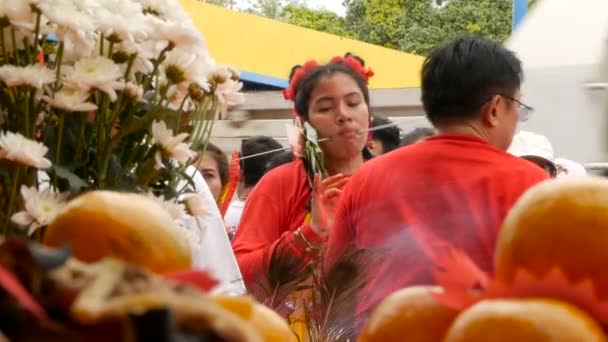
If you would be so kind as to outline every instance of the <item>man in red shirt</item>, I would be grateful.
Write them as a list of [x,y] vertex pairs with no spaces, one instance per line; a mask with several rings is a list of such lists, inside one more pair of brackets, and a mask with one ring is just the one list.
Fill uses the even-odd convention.
[[326,264],[330,265],[350,247],[369,250],[377,258],[368,272],[367,285],[358,299],[358,313],[365,313],[385,297],[397,289],[412,285],[433,284],[431,257],[446,245],[464,250],[484,270],[492,272],[496,237],[505,215],[525,190],[548,177],[538,166],[506,153],[515,132],[518,121],[523,120],[532,109],[522,103],[520,89],[522,78],[521,63],[512,52],[497,44],[480,38],[460,38],[433,51],[424,63],[422,73],[422,102],[428,118],[439,134],[422,142],[402,148],[372,160],[361,167],[344,190],[329,239]]

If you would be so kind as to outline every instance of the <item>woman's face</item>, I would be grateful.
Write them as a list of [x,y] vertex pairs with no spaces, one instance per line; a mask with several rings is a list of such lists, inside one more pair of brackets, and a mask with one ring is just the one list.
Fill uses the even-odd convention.
[[310,97],[308,118],[311,126],[317,130],[319,138],[331,138],[320,144],[328,158],[337,159],[350,159],[360,155],[367,141],[369,122],[369,110],[361,90],[354,79],[343,73],[337,73],[321,78],[313,89]]
[[220,196],[222,190],[222,186],[221,181],[218,164],[216,160],[209,153],[205,153],[202,159],[198,165],[198,169],[202,174],[216,202],[217,202]]

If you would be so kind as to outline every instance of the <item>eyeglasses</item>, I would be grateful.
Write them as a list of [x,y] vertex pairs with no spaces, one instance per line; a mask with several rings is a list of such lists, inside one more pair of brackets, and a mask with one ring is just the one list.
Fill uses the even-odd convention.
[[528,121],[532,114],[534,110],[534,108],[523,103],[521,101],[509,96],[508,96],[500,94],[497,95],[512,101],[518,104],[518,110],[520,115],[519,120],[520,122],[524,122]]

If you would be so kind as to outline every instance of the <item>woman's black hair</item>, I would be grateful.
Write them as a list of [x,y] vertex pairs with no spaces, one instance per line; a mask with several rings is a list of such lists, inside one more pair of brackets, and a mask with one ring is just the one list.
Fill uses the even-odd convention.
[[[362,75],[349,66],[343,63],[330,63],[318,66],[307,73],[299,82],[295,96],[294,102],[294,106],[299,115],[305,120],[308,120],[310,95],[321,78],[331,76],[337,73],[342,73],[348,75],[356,82],[362,93],[365,101],[369,108],[370,105],[369,92],[367,84]],[[347,53],[344,57],[351,57],[357,59],[364,66],[364,61],[360,57]],[[300,66],[298,65],[293,67],[290,73],[290,81]]]
[[228,159],[225,153],[217,146],[209,142],[206,146],[204,153],[208,153],[216,162],[218,166],[218,171],[222,187],[224,187],[228,183],[229,173],[229,166]]

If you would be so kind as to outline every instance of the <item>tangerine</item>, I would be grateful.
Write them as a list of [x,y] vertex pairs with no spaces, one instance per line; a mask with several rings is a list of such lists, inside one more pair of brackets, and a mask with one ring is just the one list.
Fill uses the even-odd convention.
[[413,286],[396,291],[383,300],[373,312],[359,338],[359,342],[380,342],[403,341],[432,342],[441,341],[458,312],[438,303],[433,296],[433,292],[442,291],[441,287],[431,286]]
[[518,270],[523,268],[539,279],[555,268],[559,268],[570,282],[577,282],[589,278],[594,285],[598,299],[603,300],[608,299],[608,272],[604,272],[604,268],[608,263],[608,180],[592,177],[583,178],[565,178],[543,182],[527,191],[514,206],[506,217],[498,237],[495,256],[496,278],[507,285],[512,283]]
[[213,300],[215,301],[226,310],[232,312],[248,322],[257,330],[262,337],[262,340],[266,342],[297,342],[296,336],[290,328],[286,320],[274,311],[266,306],[258,303],[251,297],[247,296],[234,297],[226,296],[212,296]]
[[169,214],[160,204],[143,195],[105,191],[92,191],[75,198],[64,208],[50,224],[44,235],[44,245],[55,247],[70,245],[74,256],[85,262],[95,262],[107,256],[111,256],[158,273],[177,271],[191,268],[191,250],[187,240]]
[[522,300],[488,300],[477,303],[459,315],[454,322],[447,333],[444,342],[511,342],[515,341],[554,342],[570,342],[574,341],[597,342],[605,342],[606,338],[599,324],[579,309],[567,303],[545,299],[524,299]]

